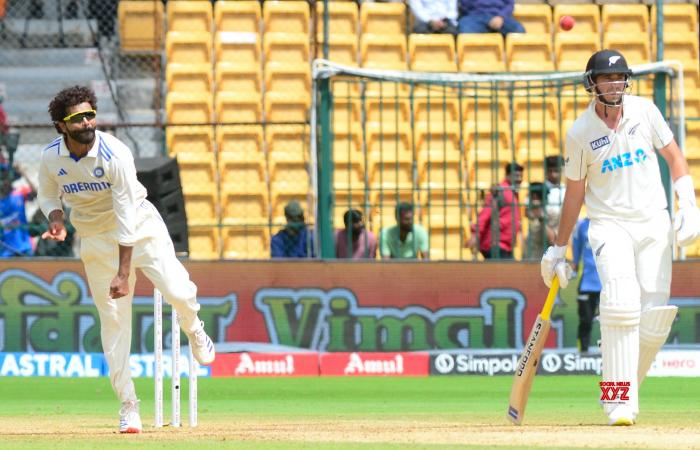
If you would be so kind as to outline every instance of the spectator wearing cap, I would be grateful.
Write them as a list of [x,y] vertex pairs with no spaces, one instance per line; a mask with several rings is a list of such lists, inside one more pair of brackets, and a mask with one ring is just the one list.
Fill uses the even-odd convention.
[[412,204],[405,202],[400,202],[396,208],[396,213],[397,225],[382,229],[380,236],[380,248],[382,259],[415,259],[420,257],[426,261],[429,257],[429,244],[427,231],[420,225],[414,223],[414,209]]
[[306,226],[304,218],[304,212],[300,204],[296,200],[292,200],[284,208],[285,217],[287,222],[286,226],[272,237],[271,242],[271,258],[304,258],[315,257],[313,245],[313,234]]
[[362,212],[356,209],[352,209],[345,212],[343,217],[345,228],[336,231],[335,240],[335,249],[337,258],[364,259],[364,258],[375,259],[377,251],[377,240],[375,234],[365,228]]

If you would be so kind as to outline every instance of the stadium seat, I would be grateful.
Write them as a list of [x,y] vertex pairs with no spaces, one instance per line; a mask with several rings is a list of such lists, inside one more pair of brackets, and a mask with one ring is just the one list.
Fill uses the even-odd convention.
[[430,97],[420,96],[414,97],[413,101],[414,113],[414,120],[416,123],[438,121],[438,122],[455,123],[459,123],[459,101],[457,98],[443,97],[441,94],[441,88],[438,86]]
[[344,189],[341,190],[337,189],[334,190],[333,214],[334,226],[337,229],[344,227],[343,217],[346,211],[353,209],[359,209],[363,214],[367,226],[368,224],[371,210],[369,200],[366,196],[364,188],[352,191]]
[[685,145],[683,149],[687,159],[700,160],[700,120],[686,120],[686,128]]
[[509,130],[500,128],[498,131],[466,131],[465,136],[465,141],[468,184],[469,188],[487,189],[493,184],[500,182],[503,176],[503,168],[504,164],[512,161],[516,157],[511,150]]
[[266,93],[274,92],[287,93],[293,92],[296,93],[305,93],[310,95],[311,87],[311,74],[310,67],[307,61],[297,63],[285,63],[271,62],[265,65],[265,87]]
[[182,63],[186,64],[205,63],[211,63],[212,38],[210,33],[206,32],[169,31],[166,35],[166,54],[168,63]]
[[270,92],[265,95],[264,103],[265,107],[265,117],[267,121],[276,122],[303,122],[307,120],[311,101],[309,94],[299,93],[286,93]]
[[472,255],[471,250],[464,247],[468,241],[466,233],[468,222],[464,227],[439,224],[426,225],[429,235],[429,251],[430,259],[434,261],[439,260],[472,260]]
[[241,226],[229,227],[231,226],[222,228],[223,240],[223,257],[227,259],[268,259],[270,256],[270,236],[269,229],[265,226]]
[[266,182],[266,166],[265,155],[260,152],[238,153],[240,152],[221,152],[218,156],[219,177],[222,188],[225,186],[230,190],[256,192],[267,190]]
[[[363,34],[360,39],[361,59],[362,67],[380,69],[406,69],[406,38],[402,35]],[[370,4],[366,2],[363,7]],[[394,4],[385,4],[388,5],[396,5]]]
[[169,1],[166,5],[166,11],[168,23],[168,31],[199,32],[204,32],[211,33],[213,20],[212,7],[212,3],[205,1]]
[[261,11],[260,4],[257,0],[252,1],[239,0],[235,1],[218,1],[215,3],[214,12],[216,27],[216,31],[235,32],[245,32],[258,34],[260,30]]
[[376,190],[384,190],[390,192],[396,190],[408,190],[412,189],[413,185],[412,161],[409,156],[404,153],[384,153],[380,155],[376,153],[370,153],[368,156],[368,167],[370,188]]
[[[587,108],[592,98],[592,97],[589,93],[585,91],[582,85],[578,85],[575,91],[570,88],[562,90],[560,98],[561,117],[562,121],[567,120],[574,120]],[[566,130],[562,127],[563,134],[564,136]]]
[[455,47],[454,36],[447,34],[411,34],[408,40],[408,44],[410,59],[410,69],[416,71],[441,72],[457,72],[457,66],[455,60]]
[[489,92],[485,95],[477,96],[465,96],[462,100],[462,118],[465,129],[478,129],[483,131],[495,129],[503,130],[509,128],[508,124],[510,112],[510,107],[507,99],[503,93],[500,93],[501,97],[492,98],[492,95],[499,95],[499,92]]
[[552,10],[550,6],[546,4],[530,4],[516,3],[514,7],[513,16],[517,20],[523,25],[527,33],[532,34],[551,34],[552,18]]
[[513,118],[514,121],[525,121],[537,126],[538,125],[557,122],[559,114],[558,107],[558,100],[555,93],[542,92],[541,90],[529,96],[514,96],[512,100]]
[[363,2],[360,9],[360,19],[362,34],[385,34],[399,36],[405,35],[406,18],[406,6],[402,3],[385,3]]
[[647,37],[649,29],[649,13],[647,5],[639,4],[614,4],[611,3],[602,5],[602,23],[604,36],[611,32],[618,33],[622,33]]
[[412,159],[411,133],[410,127],[406,124],[399,124],[398,128],[390,124],[371,123],[367,124],[365,133],[366,139],[367,156],[368,160],[375,161],[384,158],[397,158],[396,154],[400,160],[408,160]]
[[[698,52],[698,37],[697,33],[687,32],[682,33],[678,32],[670,32],[664,33],[663,46],[663,60],[676,60],[681,61],[684,65],[698,66],[698,60],[700,56]],[[656,51],[657,43],[655,34],[653,34],[651,44],[652,56],[656,61]]]
[[216,64],[215,75],[216,84],[218,92],[232,92],[246,94],[258,94],[262,99],[261,88],[261,70],[259,64],[255,63],[243,63],[224,61],[220,61]]
[[[663,33],[665,37],[669,33],[694,33],[697,38],[698,30],[698,7],[690,3],[672,3],[664,2],[663,13]],[[656,36],[656,5],[652,3],[650,16],[652,36]]]
[[414,132],[416,141],[415,146],[416,156],[419,166],[428,161],[438,163],[443,160],[461,160],[462,156],[460,146],[460,131],[458,123],[439,123],[422,122],[415,125]]
[[214,41],[216,61],[221,62],[229,62],[239,64],[259,65],[261,60],[261,50],[260,37],[257,33],[240,32],[216,32]]
[[163,2],[147,2],[136,0],[121,0],[118,5],[118,24],[121,50],[126,52],[155,51],[161,51],[163,43],[164,17]]
[[508,63],[509,70],[515,72],[541,72],[554,70],[554,64],[552,58],[552,49],[551,40],[549,35],[535,35],[524,33],[511,33],[506,36],[506,59]]
[[[360,99],[355,99],[349,98],[350,93],[342,92],[345,87],[344,85],[340,87],[340,89],[343,95],[338,95],[334,96],[333,101],[332,119],[334,130],[341,128],[346,130],[355,128],[360,129],[361,107]],[[348,95],[348,97],[342,96],[344,95]]]
[[211,92],[212,84],[212,74],[211,65],[207,63],[193,64],[171,63],[166,65],[166,83],[168,91],[189,92]]
[[[580,34],[594,34],[600,36],[600,13],[599,6],[595,4],[575,4],[563,3],[554,5],[553,14],[553,22],[555,26],[555,34]],[[561,17],[566,15],[570,16],[575,19],[575,28],[572,33],[561,30],[558,25]]]
[[342,127],[334,129],[332,145],[333,151],[333,159],[336,164],[359,164],[361,172],[364,172],[364,155],[362,149],[361,129],[347,129]]
[[264,51],[267,64],[271,61],[293,63],[298,63],[309,60],[309,40],[307,36],[300,34],[274,32],[269,32],[264,34]]
[[439,151],[433,150],[424,154],[430,157],[418,161],[418,184],[420,189],[455,190],[461,189],[464,185],[463,181],[466,181],[466,175],[463,171],[462,162],[458,154],[448,153],[441,155]]
[[209,188],[213,187],[214,192],[216,189],[217,178],[216,171],[216,161],[214,153],[196,152],[179,152],[177,155],[177,160],[183,192],[187,192],[198,191],[205,187]]
[[303,34],[308,40],[309,28],[309,4],[305,1],[295,1],[268,1],[263,3],[263,19],[265,28],[265,32],[296,33]]
[[188,230],[189,259],[202,260],[220,259],[220,237],[218,227],[190,227]]
[[390,96],[382,98],[374,97],[365,98],[365,117],[368,122],[381,122],[385,124],[400,124],[408,122],[410,118],[410,104],[408,99],[403,99]]
[[597,51],[601,50],[599,34],[590,33],[557,33],[554,37],[554,49],[556,65],[558,71],[574,71],[583,72],[590,56]]
[[[328,27],[329,43],[331,37],[339,35],[344,36],[352,36],[357,38],[358,30],[358,7],[356,3],[352,2],[329,2]],[[316,4],[317,18],[316,17],[317,28],[317,42],[324,42],[324,12],[325,10],[323,1]]]
[[169,155],[175,155],[183,152],[206,153],[213,153],[213,131],[211,126],[168,126],[166,129],[166,144]]
[[464,227],[468,229],[469,219],[467,213],[469,205],[461,190],[426,190],[421,192],[421,197],[420,202],[423,214],[423,224],[428,225],[439,224],[453,226]]
[[262,119],[262,114],[259,94],[255,93],[246,94],[234,92],[217,92],[215,101],[217,122],[222,123],[233,123],[260,122]]
[[335,192],[353,190],[362,190],[366,187],[364,165],[364,161],[357,159],[348,159],[349,154],[342,154],[342,158],[334,159],[333,168],[333,187]]
[[611,32],[604,33],[603,40],[603,48],[617,48],[624,49],[624,56],[629,66],[650,63],[650,45],[648,37],[646,33],[616,32]]
[[504,57],[504,41],[502,36],[498,33],[488,33],[486,34],[459,34],[457,38],[457,47],[459,70],[463,72],[496,72],[505,71],[506,67]]
[[224,126],[216,126],[216,140],[219,154],[226,152],[238,154],[242,156],[252,153],[263,153],[263,133],[261,125],[243,126],[245,125],[231,126]]
[[185,207],[189,229],[192,230],[192,225],[215,225],[219,223],[218,216],[218,198],[217,191],[215,186],[196,186],[189,188],[185,191],[183,186],[183,191],[185,203]]
[[[347,35],[335,34],[330,36],[329,35],[328,48],[328,60],[338,63],[350,66],[358,66],[358,60],[357,56],[358,46],[358,39],[356,35]],[[323,58],[323,46],[319,45],[317,48],[317,58]]]
[[[521,162],[529,161],[535,163],[541,163],[544,159],[546,155],[559,153],[560,149],[560,141],[559,124],[556,120],[545,124],[535,124],[524,121],[518,121],[513,124],[513,137],[516,155],[516,159]],[[541,179],[533,179],[533,181],[541,181]]]
[[166,97],[166,117],[169,124],[197,124],[210,123],[212,120],[212,101],[211,94],[207,93],[195,93],[169,92]]
[[265,139],[267,146],[267,154],[270,162],[277,161],[284,161],[304,163],[308,163],[310,159],[309,150],[309,143],[308,128],[302,125],[270,125],[265,128]]
[[222,223],[227,224],[265,224],[269,222],[269,207],[267,186],[256,191],[249,189],[245,186],[240,184],[224,184],[221,191],[222,199],[221,209],[222,213]]

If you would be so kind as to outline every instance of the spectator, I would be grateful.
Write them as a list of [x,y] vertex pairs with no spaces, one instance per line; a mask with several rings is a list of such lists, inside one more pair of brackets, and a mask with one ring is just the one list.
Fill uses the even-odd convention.
[[486,194],[484,207],[478,214],[477,224],[472,225],[472,233],[467,245],[476,253],[477,248],[486,259],[513,259],[513,250],[517,239],[517,235],[521,230],[521,221],[519,203],[518,190],[523,178],[523,166],[513,162],[505,165],[506,177],[501,183],[493,187],[490,193]]
[[343,219],[346,228],[336,231],[335,242],[336,257],[358,259],[366,258],[375,259],[377,251],[377,240],[374,234],[365,228],[362,213],[358,209],[353,209],[345,212]]
[[540,260],[544,253],[545,249],[554,241],[556,234],[555,230],[545,218],[543,204],[543,200],[545,188],[543,183],[537,182],[532,182],[529,187],[530,194],[527,212],[528,222],[528,234],[525,245],[524,254],[526,259],[535,259]]
[[427,231],[420,224],[414,224],[414,209],[412,204],[404,202],[400,202],[396,208],[396,213],[397,225],[382,229],[380,236],[380,241],[381,255],[383,259],[417,259],[419,256],[426,261],[429,257],[429,247]]
[[579,348],[581,352],[587,352],[589,347],[593,320],[598,314],[598,309],[600,297],[600,293],[602,288],[591,247],[589,242],[588,235],[590,220],[589,218],[585,218],[578,221],[573,236],[573,269],[577,272],[581,259],[583,262],[583,270],[578,290],[578,307],[579,321],[578,332]]
[[[73,247],[75,240],[75,229],[67,218],[65,224],[67,235],[64,241],[55,241],[43,239],[38,240],[34,253],[35,256],[60,257],[75,257]],[[29,233],[31,237],[40,236],[49,229],[49,222],[41,210],[38,208],[31,220],[29,228]],[[65,211],[66,217],[70,216],[70,210],[66,206]]]
[[271,256],[274,258],[300,258],[315,257],[313,245],[313,234],[306,226],[304,219],[304,212],[298,201],[292,200],[285,206],[284,211],[287,222],[286,226],[271,238]]
[[513,18],[514,0],[459,0],[459,12],[458,29],[459,33],[478,33],[499,32],[504,36],[509,33],[524,33],[525,29],[518,21]]
[[8,166],[3,164],[0,168],[0,223],[2,226],[2,234],[0,238],[0,257],[29,256],[32,254],[32,247],[28,229],[26,216],[25,203],[34,193],[30,191],[13,190],[12,185],[13,180],[12,173]]
[[409,6],[414,18],[413,32],[423,34],[439,33],[457,35],[457,0],[409,0]]
[[546,178],[545,182],[546,194],[546,203],[545,208],[548,225],[558,230],[560,216],[565,194],[565,186],[561,184],[561,178],[563,162],[563,158],[558,155],[545,157]]

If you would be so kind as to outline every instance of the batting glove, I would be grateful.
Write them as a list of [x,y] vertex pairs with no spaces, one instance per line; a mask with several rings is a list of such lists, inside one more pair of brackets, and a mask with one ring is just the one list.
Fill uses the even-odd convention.
[[551,287],[552,280],[555,274],[558,277],[561,289],[568,287],[568,282],[573,272],[565,259],[567,246],[549,246],[543,257],[541,263],[541,273],[544,283],[549,287]]
[[679,246],[687,246],[693,243],[700,235],[700,210],[697,208],[692,178],[687,174],[674,182],[674,188],[678,196],[679,207],[674,220],[674,227],[676,234],[676,240]]

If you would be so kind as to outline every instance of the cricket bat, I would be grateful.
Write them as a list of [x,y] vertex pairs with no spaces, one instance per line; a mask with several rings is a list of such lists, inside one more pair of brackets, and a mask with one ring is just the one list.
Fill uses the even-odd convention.
[[516,367],[507,414],[507,418],[516,425],[521,425],[523,420],[531,388],[544,345],[550,330],[550,316],[559,287],[559,279],[555,276],[552,280],[551,286],[544,305],[532,328]]

